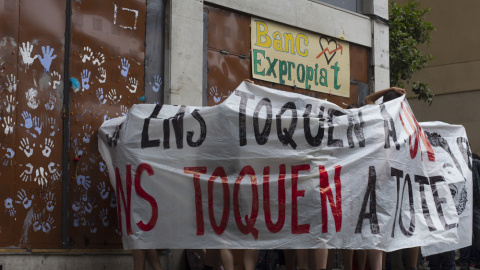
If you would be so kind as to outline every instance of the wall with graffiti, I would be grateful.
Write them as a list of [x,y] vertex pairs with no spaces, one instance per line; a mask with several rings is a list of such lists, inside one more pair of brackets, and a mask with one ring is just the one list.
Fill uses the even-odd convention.
[[133,104],[144,102],[145,90],[160,94],[162,79],[159,75],[148,78],[144,78],[146,1],[105,1],[75,0],[70,2],[71,6],[60,0],[0,0],[0,21],[1,27],[0,55],[0,199],[3,203],[0,213],[0,246],[11,248],[103,248],[120,247],[121,243],[116,213],[116,198],[107,176],[108,172],[97,150],[97,130],[104,120],[124,115]]

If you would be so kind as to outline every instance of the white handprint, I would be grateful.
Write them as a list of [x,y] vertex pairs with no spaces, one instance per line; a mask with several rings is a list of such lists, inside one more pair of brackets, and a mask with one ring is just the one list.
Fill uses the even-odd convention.
[[7,95],[6,97],[6,101],[5,99],[4,104],[6,108],[7,113],[14,112],[15,110],[15,108],[18,103],[16,100],[15,96],[11,95]]
[[95,222],[96,217],[94,216],[90,216],[90,221],[88,223],[90,227],[90,233],[94,234],[96,233],[98,229],[96,225],[96,220]]
[[131,77],[129,79],[129,86],[127,83],[127,88],[130,92],[131,93],[136,93],[137,88],[138,84],[138,82],[135,78]]
[[102,221],[103,226],[106,227],[109,225],[108,214],[108,209],[102,209],[100,212],[99,216]]
[[32,225],[33,229],[35,232],[39,231],[42,227],[42,225],[40,221],[41,215],[41,213],[34,213],[33,216],[33,221]]
[[17,198],[18,198],[15,202],[15,203],[20,204],[22,204],[25,209],[27,209],[31,206],[32,202],[33,198],[34,200],[34,195],[33,195],[29,198],[27,195],[25,190],[23,189],[20,190],[22,191],[18,191],[17,194]]
[[48,168],[50,175],[51,173],[52,181],[56,181],[60,179],[60,165],[58,164],[53,163],[55,162],[50,162],[47,168]]
[[87,45],[83,50],[83,54],[80,54],[80,57],[82,57],[82,62],[85,63],[86,63],[87,60],[91,60],[92,56],[93,58],[93,53],[89,47]]
[[25,111],[23,113],[22,111],[22,116],[24,120],[25,124],[20,124],[20,125],[25,127],[26,129],[30,129],[32,127],[32,123],[31,114],[29,112]]
[[122,116],[126,116],[128,113],[128,108],[126,106],[122,105],[121,104],[120,108]]
[[105,163],[101,161],[99,164],[99,169],[101,172],[105,172],[106,168],[106,167]]
[[56,89],[57,86],[60,85],[61,81],[61,75],[55,71],[51,73],[51,76],[52,82],[49,82],[50,87],[53,83],[53,89]]
[[42,230],[44,233],[48,233],[52,228],[55,228],[57,227],[55,226],[52,227],[52,226],[54,222],[54,220],[50,215],[49,213],[47,220],[46,221],[42,223]]
[[77,184],[83,186],[87,191],[90,188],[91,180],[89,180],[90,178],[90,176],[80,175],[78,175],[77,180]]
[[98,71],[100,75],[100,77],[95,77],[98,79],[99,83],[105,83],[106,79],[106,71],[103,67],[99,67],[101,68],[98,68]]
[[24,64],[27,65],[27,70],[28,68],[38,56],[36,54],[32,59],[31,54],[33,50],[33,45],[29,45],[31,44],[28,42],[25,44],[23,41],[22,43],[22,47],[19,47],[20,52]]
[[212,86],[210,89],[210,95],[213,97],[214,103],[219,103],[221,99],[221,95],[220,97],[219,94],[217,90],[217,86]]
[[[162,79],[159,75],[155,75],[157,76],[154,76],[154,86],[153,84],[152,89],[154,92],[158,92],[163,82],[162,83]],[[151,81],[150,84],[151,86]]]
[[117,200],[115,195],[112,191],[111,195],[110,206],[112,208],[116,208],[117,206]]
[[80,225],[80,221],[83,217],[78,213],[74,213],[73,216],[73,226],[75,227],[79,227]]
[[47,184],[47,179],[48,173],[46,172],[45,171],[43,167],[38,168],[40,169],[36,169],[36,175],[34,179],[34,181],[38,183],[38,184],[44,186],[42,185]]
[[48,193],[46,193],[44,198],[46,203],[46,210],[50,212],[52,212],[53,211],[56,204],[56,201],[54,195],[50,190]]
[[17,84],[18,82],[13,74],[11,74],[9,78],[9,76],[7,76],[7,84],[6,82],[7,89],[9,93],[12,93],[16,92],[17,88]]
[[81,73],[82,83],[82,91],[84,91],[88,90],[90,86],[89,84],[89,80],[91,73],[91,72],[86,69]]
[[88,200],[88,202],[86,203],[84,208],[85,212],[90,213],[91,213],[93,209],[97,207],[96,203],[95,205],[95,201],[96,201],[94,197],[89,197]]
[[54,117],[50,117],[47,121],[48,127],[49,127],[51,131],[49,135],[52,137],[55,135],[56,131],[59,131],[59,128],[57,127],[56,120]]
[[37,108],[39,104],[39,100],[37,99],[37,95],[38,93],[36,89],[30,88],[26,93],[27,104],[30,108],[35,109]]
[[13,157],[15,156],[15,152],[11,148],[7,148],[6,151],[5,155],[0,159],[0,161],[3,161],[3,165],[5,166],[12,165],[13,163]]
[[84,134],[83,138],[83,142],[85,143],[89,143],[90,141],[91,136],[94,134],[94,129],[93,131],[91,125],[87,124],[86,123],[83,127]]
[[[51,153],[52,149],[54,146],[53,140],[52,140],[49,138],[45,138],[45,145],[43,151],[42,149],[42,153],[45,157],[49,157]],[[42,145],[40,145],[40,148],[42,148]]]
[[[23,151],[27,157],[29,157],[33,155],[33,148],[30,146],[28,138],[23,138],[20,143],[19,149]],[[33,146],[34,148],[35,144],[33,144]]]
[[27,164],[26,165],[27,169],[26,169],[22,172],[20,176],[24,182],[31,181],[32,179],[33,165],[29,163]]
[[94,64],[92,65],[96,65],[100,66],[105,62],[105,58],[103,54],[99,52],[96,55],[96,56],[92,63]]
[[55,106],[56,102],[56,98],[54,93],[50,92],[50,97],[49,101],[45,105],[46,110],[53,110]]
[[2,125],[2,126],[4,129],[4,131],[5,135],[12,134],[13,132],[13,128],[15,124],[10,116],[8,116],[3,118],[4,122]]
[[115,89],[111,89],[107,96],[113,103],[117,104],[121,100],[122,96],[121,94],[118,98],[117,95],[116,91]]
[[121,58],[121,66],[118,66],[119,69],[121,69],[121,75],[126,78],[127,77],[130,66],[130,65],[127,59],[123,58],[122,60]]
[[10,216],[14,216],[16,212],[16,210],[14,208],[13,204],[13,200],[11,198],[7,198],[6,200],[5,198],[5,207],[6,211],[8,211],[10,215]]
[[107,100],[104,96],[103,92],[103,88],[99,88],[98,90],[97,88],[96,94],[100,104],[105,104]]
[[106,186],[105,182],[101,182],[98,186],[97,184],[97,188],[100,193],[101,196],[104,200],[108,198],[110,190],[110,187],[106,187]]

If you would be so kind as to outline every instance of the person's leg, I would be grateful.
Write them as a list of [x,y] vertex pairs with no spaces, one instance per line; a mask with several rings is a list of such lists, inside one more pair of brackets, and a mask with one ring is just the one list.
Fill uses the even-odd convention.
[[460,253],[459,262],[461,267],[469,267],[470,263],[470,256],[471,246],[468,246],[460,249]]
[[441,270],[441,262],[442,254],[437,254],[433,255],[430,255],[428,258],[429,263],[428,265],[430,269],[431,270]]
[[342,249],[341,252],[342,250],[343,267],[344,270],[352,270],[352,262],[353,258],[354,250],[348,249]]
[[296,254],[296,250],[290,249],[285,249],[284,251],[283,249],[285,260],[285,266],[286,270],[294,270],[296,269],[295,265]]
[[134,264],[134,270],[144,270],[145,268],[145,250],[141,249],[133,249],[132,252]]
[[373,270],[382,270],[382,263],[383,253],[381,250],[369,249],[367,251],[367,255],[369,263],[370,269]]
[[445,270],[455,270],[456,265],[455,264],[455,251],[451,250],[453,251],[450,251],[443,253],[442,263],[443,267],[442,269]]
[[407,264],[407,270],[410,270],[417,269],[418,260],[419,250],[421,248],[417,247],[413,247],[408,249],[407,250],[408,255]]
[[301,270],[305,270],[308,269],[308,249],[298,249],[296,250],[297,264],[297,269]]
[[207,270],[220,269],[221,263],[219,250],[217,249],[206,249],[205,251],[204,270]]
[[228,249],[221,249],[220,251],[220,255],[223,266],[225,270],[233,270],[234,268],[234,260],[232,251]]
[[[357,269],[360,270],[364,270],[366,266],[367,255],[367,251],[365,250],[355,250],[355,254],[357,258]],[[382,262],[384,262],[384,256],[382,256]],[[382,255],[385,255],[385,252],[382,252]],[[385,269],[383,265],[381,269]]]
[[153,270],[162,270],[162,268],[159,259],[158,254],[156,249],[147,249],[146,251],[145,249],[146,257],[149,263]]
[[244,259],[244,269],[247,270],[255,270],[258,256],[258,250],[256,249],[247,249],[245,250],[244,251],[244,256],[243,261]]
[[312,251],[314,258],[314,269],[317,270],[321,269],[325,269],[327,268],[328,250],[329,249],[314,249]]

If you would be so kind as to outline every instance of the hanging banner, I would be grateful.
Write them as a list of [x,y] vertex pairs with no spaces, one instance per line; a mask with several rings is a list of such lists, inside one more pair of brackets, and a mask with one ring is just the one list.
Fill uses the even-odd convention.
[[[406,100],[402,97],[383,104],[348,110],[323,100],[246,83],[242,83],[223,103],[213,107],[199,107],[164,105],[134,105],[126,116],[106,121],[99,130],[99,149],[108,167],[110,178],[116,192],[124,248],[239,248],[278,249],[313,248],[381,249],[387,251],[418,246],[452,245],[466,240],[458,237],[457,227],[459,219],[450,186],[455,185],[460,193],[470,191],[468,143],[463,127],[434,123],[428,125],[429,130],[449,130],[444,136],[458,138],[459,144],[448,143],[451,151],[448,157],[443,154],[445,143],[437,140],[437,135],[426,132],[417,122]],[[453,156],[464,174],[443,168],[450,164]],[[471,200],[466,200],[461,215],[471,215]],[[471,234],[471,228],[467,226],[461,233]]]
[[344,97],[350,97],[350,66],[349,43],[341,40],[265,20],[256,18],[251,18],[252,77],[254,78],[284,85],[294,86],[306,89]]

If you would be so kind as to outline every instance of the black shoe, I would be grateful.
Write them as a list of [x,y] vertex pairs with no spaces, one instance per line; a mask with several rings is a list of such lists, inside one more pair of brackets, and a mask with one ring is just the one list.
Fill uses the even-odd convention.
[[470,270],[470,267],[467,265],[462,265],[464,266],[460,266],[460,270]]

